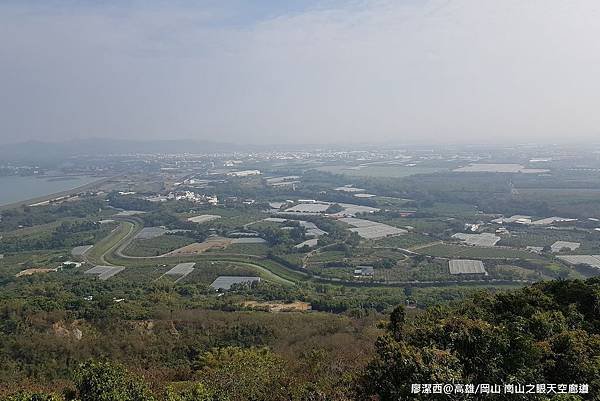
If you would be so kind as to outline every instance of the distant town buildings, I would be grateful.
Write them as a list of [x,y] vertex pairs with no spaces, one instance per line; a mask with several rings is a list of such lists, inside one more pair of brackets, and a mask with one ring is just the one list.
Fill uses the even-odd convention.
[[570,218],[558,217],[556,216],[535,220],[531,216],[523,215],[514,215],[510,217],[501,217],[490,221],[493,223],[500,224],[515,224],[530,225],[539,226],[562,225],[568,225],[576,223],[578,220],[574,218]]
[[228,172],[226,174],[227,176],[236,177],[243,177],[261,175],[261,174],[260,170],[244,170],[240,171],[236,171]]
[[171,192],[166,195],[154,195],[143,198],[151,202],[164,202],[172,200],[184,200],[196,203],[214,205],[218,205],[218,199],[216,195],[209,195],[201,194],[191,191],[184,191],[180,192]]

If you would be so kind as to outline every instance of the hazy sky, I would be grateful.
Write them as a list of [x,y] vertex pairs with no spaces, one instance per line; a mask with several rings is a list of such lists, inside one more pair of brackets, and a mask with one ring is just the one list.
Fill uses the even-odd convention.
[[92,137],[144,138],[192,138],[243,143],[444,142],[542,141],[600,139],[600,2],[544,0],[320,1],[291,0],[139,1],[112,0],[104,1],[4,0],[0,2],[0,142],[40,139],[55,140]]

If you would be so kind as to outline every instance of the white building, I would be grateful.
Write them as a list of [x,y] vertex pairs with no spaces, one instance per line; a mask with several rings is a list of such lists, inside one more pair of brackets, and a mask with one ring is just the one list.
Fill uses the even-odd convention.
[[259,175],[261,174],[260,170],[243,170],[241,171],[235,171],[226,173],[227,176],[238,177],[243,177]]

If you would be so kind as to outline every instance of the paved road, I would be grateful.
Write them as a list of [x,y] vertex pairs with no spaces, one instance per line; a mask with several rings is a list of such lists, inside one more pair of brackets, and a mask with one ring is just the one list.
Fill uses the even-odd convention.
[[[115,250],[122,242],[134,233],[135,229],[135,224],[128,221],[124,221],[116,228],[106,237],[98,244],[95,245],[91,248],[85,251],[82,256],[84,260],[88,263],[93,264],[101,264],[109,266],[115,266],[106,260],[106,256]],[[104,243],[112,241],[114,237],[121,235],[122,229],[124,225],[128,225],[127,231],[121,240],[118,241],[97,257],[97,259],[92,259],[89,254],[95,250],[93,249]]]
[[[98,262],[104,265],[115,266],[105,258],[112,256],[123,259],[136,260],[140,259],[145,260],[157,260],[162,258],[171,257],[167,254],[156,256],[134,256],[126,255],[122,252],[133,240],[137,234],[143,227],[140,221],[133,218],[120,218],[120,226],[108,235],[102,242],[110,241],[116,236],[120,236],[122,226],[127,225],[127,232],[123,235],[121,239],[111,246],[98,257]],[[278,275],[265,267],[247,260],[234,260],[235,263],[251,267],[263,273],[263,275],[271,278],[271,281],[275,281],[292,286],[294,282]],[[242,257],[260,260],[266,258],[262,256],[236,253],[220,253],[213,255],[193,255],[177,257],[181,259],[205,257],[210,261],[210,256],[215,256],[213,261],[218,262],[223,262],[222,258],[233,257]],[[82,255],[85,261],[91,264],[97,264],[89,258],[90,249]]]

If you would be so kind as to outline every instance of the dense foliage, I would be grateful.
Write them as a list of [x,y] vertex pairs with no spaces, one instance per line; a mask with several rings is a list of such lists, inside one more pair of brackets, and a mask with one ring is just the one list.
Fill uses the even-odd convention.
[[151,211],[159,209],[159,205],[155,203],[149,201],[135,196],[127,195],[122,195],[115,191],[114,191],[109,194],[107,198],[109,202],[110,206],[126,210],[147,211]]
[[97,216],[102,209],[106,208],[105,202],[97,198],[89,197],[76,202],[65,202],[42,207],[35,207],[25,206],[15,209],[9,209],[2,211],[0,221],[0,230],[7,231],[22,227],[30,227],[49,223],[57,221],[65,217],[73,217],[90,219],[93,216]]
[[[465,395],[446,396],[426,394],[422,395],[411,394],[411,383],[537,384],[541,383],[588,384],[592,397],[588,399],[600,400],[600,279],[590,279],[585,281],[557,281],[541,283],[518,291],[493,295],[483,293],[460,303],[432,308],[421,314],[415,319],[406,319],[401,308],[393,312],[386,335],[378,339],[376,357],[369,366],[362,380],[361,393],[365,400],[373,396],[380,400],[437,399],[470,399]],[[516,395],[499,394],[486,397],[493,400],[516,399],[549,399],[544,396]]]
[[[358,319],[335,323],[325,316],[310,318],[311,314],[295,314],[276,316],[259,312],[228,317],[226,312],[215,315],[205,313],[190,320],[197,312],[178,312],[178,321],[130,321],[120,328],[120,319],[89,316],[86,321],[77,320],[78,327],[92,327],[95,321],[109,325],[115,339],[104,338],[104,351],[127,363],[129,370],[114,362],[71,362],[71,384],[55,394],[45,393],[18,393],[3,399],[12,401],[97,400],[235,401],[250,400],[278,401],[283,400],[362,400],[475,399],[466,396],[420,395],[411,394],[411,383],[567,383],[584,383],[589,385],[589,395],[554,400],[599,400],[600,376],[600,278],[584,281],[555,281],[541,283],[515,291],[492,295],[483,291],[462,301],[433,307],[417,313],[398,307],[391,312],[384,334],[378,338],[371,362],[364,366],[356,359],[359,343],[346,337],[356,335],[341,328],[357,325]],[[315,348],[316,343],[294,356],[281,348],[281,335],[296,336],[300,322],[322,341],[332,334],[336,351],[322,343]],[[36,317],[38,329],[37,365],[52,369],[51,336],[41,335],[42,315]],[[126,358],[118,358],[112,347],[125,347],[145,358],[134,364]],[[506,396],[501,394],[486,396],[491,400],[534,399],[545,400],[544,396]],[[28,333],[21,328],[4,326],[2,335],[9,339],[12,333]],[[73,348],[65,338],[52,347]],[[25,344],[14,337],[11,345],[25,350]],[[17,362],[4,353],[3,360],[17,366]],[[183,356],[191,363],[186,367],[180,364]],[[194,333],[202,335],[193,342]],[[144,372],[145,378],[132,372]],[[99,357],[87,352],[86,357]],[[70,350],[72,358],[78,354]]]
[[0,244],[0,253],[17,252],[36,250],[56,249],[91,244],[97,242],[108,234],[113,227],[110,225],[104,225],[96,222],[85,220],[79,221],[64,221],[55,228],[47,231],[39,231],[28,235],[12,236],[5,236]]

